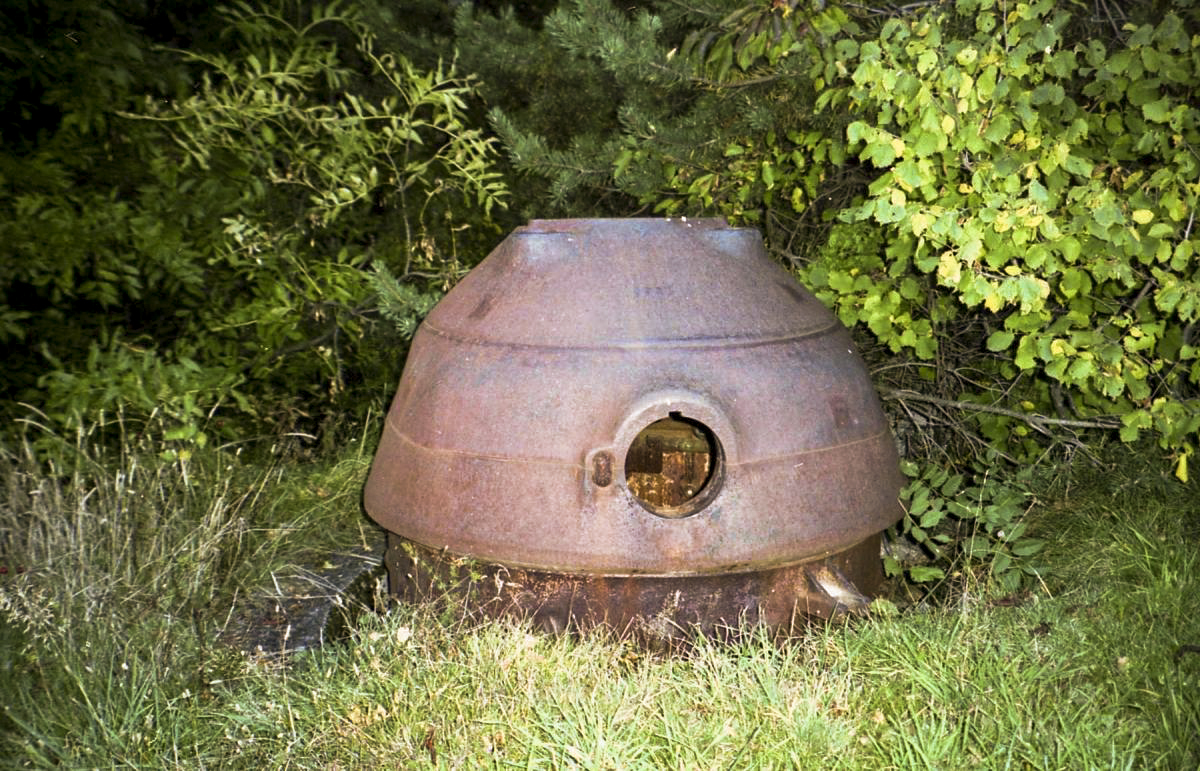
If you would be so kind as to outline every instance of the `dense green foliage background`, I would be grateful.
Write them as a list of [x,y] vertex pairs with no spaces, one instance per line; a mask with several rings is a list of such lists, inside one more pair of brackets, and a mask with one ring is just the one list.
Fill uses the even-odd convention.
[[1200,278],[1195,221],[1200,189],[1200,12],[1190,0],[1119,4],[961,0],[888,7],[806,0],[625,4],[602,0],[526,4],[350,3],[268,0],[221,5],[57,0],[6,6],[4,17],[0,179],[0,347],[7,367],[0,398],[9,417],[33,408],[58,428],[91,425],[110,415],[159,427],[167,455],[260,431],[302,431],[327,437],[387,403],[415,325],[447,289],[522,220],[548,216],[718,215],[763,229],[770,250],[856,331],[912,458],[909,534],[936,551],[935,527],[971,511],[987,537],[959,542],[1007,560],[1037,551],[1014,525],[1025,505],[1017,476],[998,484],[985,473],[1001,460],[1018,466],[1082,454],[1103,437],[1156,440],[1177,478],[1186,481],[1200,423]]
[[402,365],[404,344],[423,312],[503,234],[490,217],[505,201],[494,141],[468,120],[474,82],[447,58],[418,66],[401,54],[398,34],[385,44],[373,30],[388,27],[381,8],[297,3],[159,6],[97,2],[57,2],[7,10],[5,150],[0,162],[0,242],[7,253],[0,269],[0,343],[8,368],[3,399],[32,404],[57,425],[76,426],[119,411],[132,421],[155,413],[168,418],[166,440],[203,444],[213,430],[233,438],[256,424],[316,431],[320,414],[361,414],[360,403],[378,406]]

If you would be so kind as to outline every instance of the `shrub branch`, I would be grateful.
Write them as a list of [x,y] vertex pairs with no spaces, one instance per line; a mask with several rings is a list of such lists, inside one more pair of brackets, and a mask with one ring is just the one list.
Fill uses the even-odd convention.
[[918,401],[958,410],[984,412],[1009,417],[1022,421],[1042,433],[1047,433],[1045,426],[1110,430],[1120,428],[1121,424],[1119,419],[1106,419],[1084,420],[1050,417],[1034,413],[1024,413],[1007,408],[959,400],[950,400],[906,389],[879,387],[882,398],[901,401]]

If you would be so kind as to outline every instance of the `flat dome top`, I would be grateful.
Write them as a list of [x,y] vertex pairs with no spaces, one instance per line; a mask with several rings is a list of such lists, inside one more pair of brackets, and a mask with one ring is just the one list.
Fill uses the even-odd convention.
[[831,313],[781,267],[768,258],[757,230],[729,227],[724,218],[600,219],[535,220],[516,230],[438,303],[423,325],[428,331],[466,341],[537,347],[652,347],[658,345],[719,345],[767,342],[817,334],[838,324]]

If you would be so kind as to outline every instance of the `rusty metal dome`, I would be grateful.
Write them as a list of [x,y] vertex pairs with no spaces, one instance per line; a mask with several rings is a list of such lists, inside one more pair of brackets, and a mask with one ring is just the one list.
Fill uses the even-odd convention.
[[824,306],[767,256],[757,230],[730,227],[721,219],[538,220],[516,230],[436,306],[415,335],[365,491],[366,510],[390,534],[386,561],[394,594],[414,598],[456,587],[487,611],[526,613],[547,630],[603,624],[657,634],[749,621],[785,628],[802,616],[862,609],[880,581],[879,534],[903,515],[897,497],[903,481],[888,423],[849,333]]

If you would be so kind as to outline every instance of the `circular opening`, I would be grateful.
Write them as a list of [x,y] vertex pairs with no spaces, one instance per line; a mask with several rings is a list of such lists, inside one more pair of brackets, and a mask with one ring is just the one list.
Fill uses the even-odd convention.
[[656,421],[645,427],[634,439],[626,453],[624,467],[626,482],[635,499],[650,512],[661,517],[682,518],[699,512],[713,500],[720,488],[723,460],[722,448],[714,433],[703,423],[683,416],[678,412],[671,412],[668,417]]

